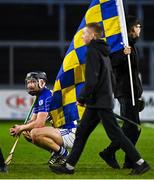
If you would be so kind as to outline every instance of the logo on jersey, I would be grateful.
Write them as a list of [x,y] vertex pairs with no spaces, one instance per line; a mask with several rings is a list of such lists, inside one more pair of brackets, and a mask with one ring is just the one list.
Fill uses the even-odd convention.
[[43,105],[43,100],[40,100],[39,102],[39,106]]

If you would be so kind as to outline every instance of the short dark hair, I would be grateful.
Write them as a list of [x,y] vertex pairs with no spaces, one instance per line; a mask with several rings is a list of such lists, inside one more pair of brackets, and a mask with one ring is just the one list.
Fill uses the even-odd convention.
[[93,22],[94,23],[90,23],[86,24],[86,27],[91,28],[94,30],[95,34],[97,39],[101,38],[103,34],[103,28],[99,23]]
[[137,25],[140,24],[141,24],[138,18],[132,15],[128,15],[126,18],[127,30],[129,33],[131,31],[132,27]]

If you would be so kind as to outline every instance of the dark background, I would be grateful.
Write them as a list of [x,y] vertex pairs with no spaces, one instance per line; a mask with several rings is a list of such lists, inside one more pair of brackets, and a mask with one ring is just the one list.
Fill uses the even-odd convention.
[[[48,41],[61,41],[60,36],[60,28],[59,23],[60,19],[59,14],[59,4],[50,6],[50,7],[45,4],[0,4],[0,40],[1,44],[8,42],[29,42],[33,41],[37,42]],[[13,67],[13,85],[23,84],[26,73],[30,71],[41,70],[45,71],[48,75],[49,83],[53,84],[64,57],[65,53],[64,50],[62,54],[59,46],[37,47],[31,47],[23,46],[19,46],[13,47],[13,56],[14,60]],[[63,41],[68,43],[64,48],[66,51],[69,43],[72,39],[87,9],[89,5],[88,3],[86,4],[64,4],[65,14],[65,18],[64,37]],[[144,15],[142,18],[142,35],[140,43],[146,42],[150,42],[154,41],[154,25],[153,21],[150,17],[154,17],[154,5],[142,5],[142,14]],[[9,70],[10,51],[9,47],[1,45],[0,50],[0,70],[1,74],[0,79],[0,85],[6,85],[10,83],[10,68]],[[143,85],[150,85],[150,64],[149,46],[139,46],[141,53],[140,64],[140,68],[142,73]],[[127,14],[132,14],[137,16],[137,4],[126,4],[126,10]]]

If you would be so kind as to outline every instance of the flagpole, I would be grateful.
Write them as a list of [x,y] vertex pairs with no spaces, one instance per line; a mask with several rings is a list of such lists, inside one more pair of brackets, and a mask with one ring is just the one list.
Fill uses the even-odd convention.
[[[118,10],[120,20],[120,24],[122,32],[123,41],[125,46],[129,46],[128,39],[128,37],[126,23],[124,10],[123,1],[121,0],[116,0],[116,2]],[[135,106],[134,90],[133,83],[132,72],[131,65],[130,54],[127,55],[128,59],[128,63],[129,71],[130,81],[131,93],[132,101],[132,105]]]
[[135,106],[134,92],[133,81],[132,74],[131,63],[130,56],[128,53],[128,64],[129,68],[130,82],[131,89],[132,101],[132,105]]

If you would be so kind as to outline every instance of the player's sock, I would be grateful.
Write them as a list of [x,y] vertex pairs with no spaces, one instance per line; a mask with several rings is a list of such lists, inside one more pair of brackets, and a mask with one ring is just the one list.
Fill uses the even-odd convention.
[[58,152],[57,153],[61,156],[68,156],[68,152],[67,149],[66,149],[62,146],[60,146],[60,148]]

